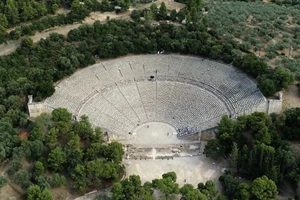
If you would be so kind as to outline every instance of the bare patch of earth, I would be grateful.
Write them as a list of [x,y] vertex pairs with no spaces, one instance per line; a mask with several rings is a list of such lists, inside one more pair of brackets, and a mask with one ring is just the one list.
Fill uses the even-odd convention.
[[296,107],[300,107],[300,94],[296,85],[296,81],[295,83],[289,86],[283,93],[283,103],[282,110],[284,111],[290,108]]

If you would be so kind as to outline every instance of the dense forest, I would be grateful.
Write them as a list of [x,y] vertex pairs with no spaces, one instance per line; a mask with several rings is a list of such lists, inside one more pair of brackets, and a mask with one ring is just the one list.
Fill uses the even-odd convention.
[[[106,0],[100,2],[96,0],[85,0],[81,1],[77,0],[65,0],[43,1],[25,0],[27,1],[9,0],[4,3],[0,2],[0,43],[5,43],[9,40],[16,40],[24,36],[34,35],[38,31],[42,31],[52,27],[64,25],[82,21],[93,11],[99,11],[103,12],[108,11],[114,11],[114,6],[121,6],[121,11],[127,10],[131,3],[127,0],[118,0],[120,1]],[[70,10],[70,12],[58,14],[57,11],[61,8]],[[5,29],[14,27],[10,32]]]
[[12,158],[6,170],[11,180],[12,180],[26,191],[25,195],[29,200],[44,199],[52,199],[49,189],[59,187],[66,184],[67,181],[71,183],[75,192],[84,192],[92,188],[106,187],[112,181],[116,181],[120,179],[124,173],[124,166],[121,165],[123,153],[123,148],[121,144],[116,142],[106,144],[102,141],[104,136],[100,128],[93,128],[89,121],[87,116],[82,116],[80,122],[73,122],[72,114],[65,109],[60,108],[53,111],[52,114],[43,114],[36,119],[35,123],[30,123],[28,127],[30,135],[20,140],[18,134],[8,122],[0,121],[1,138],[0,147],[0,158],[2,163],[7,158]]
[[288,110],[277,116],[269,116],[266,114],[257,112],[247,116],[243,116],[239,117],[234,121],[225,116],[223,117],[218,126],[218,131],[216,139],[210,140],[206,146],[204,152],[208,156],[215,159],[224,157],[228,160],[230,168],[230,173],[220,177],[220,181],[224,184],[224,193],[230,199],[236,198],[239,199],[252,199],[249,197],[239,197],[239,187],[243,187],[249,193],[250,186],[238,181],[233,178],[233,176],[241,176],[251,180],[262,176],[266,176],[280,187],[287,181],[296,187],[297,191],[296,199],[299,199],[300,167],[299,157],[290,146],[286,139],[299,139],[299,108],[294,108]]

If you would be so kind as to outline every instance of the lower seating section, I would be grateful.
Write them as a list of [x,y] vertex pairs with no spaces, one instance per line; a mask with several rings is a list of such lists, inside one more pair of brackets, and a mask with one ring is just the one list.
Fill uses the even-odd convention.
[[168,123],[179,129],[183,127],[197,128],[197,131],[215,127],[223,115],[239,115],[266,102],[266,100],[253,81],[244,74],[234,68],[223,64],[200,58],[175,55],[143,55],[139,56],[130,56],[114,60],[106,61],[81,70],[61,82],[56,88],[56,92],[45,101],[45,105],[51,108],[65,107],[76,116],[87,114],[93,124],[104,128],[110,131],[120,138],[129,138],[128,134],[139,124],[155,121]]

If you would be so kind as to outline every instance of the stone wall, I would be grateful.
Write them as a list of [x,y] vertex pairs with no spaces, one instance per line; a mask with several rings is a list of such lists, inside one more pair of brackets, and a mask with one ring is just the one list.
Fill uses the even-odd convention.
[[43,113],[44,113],[48,112],[47,107],[46,108],[43,102],[33,102],[33,98],[32,95],[29,95],[28,98],[28,105],[27,103],[28,112],[30,117],[37,117]]
[[264,112],[268,114],[269,115],[273,113],[280,114],[282,110],[282,92],[278,92],[275,99],[267,99],[267,101],[263,102],[257,106],[250,109],[246,110],[243,112],[238,114],[237,116],[242,116],[240,115],[248,114],[246,115],[256,112]]
[[281,113],[282,109],[282,103],[283,99],[282,96],[282,92],[279,92],[277,96],[278,99],[268,99],[268,108],[267,113],[270,114],[274,113],[279,114]]

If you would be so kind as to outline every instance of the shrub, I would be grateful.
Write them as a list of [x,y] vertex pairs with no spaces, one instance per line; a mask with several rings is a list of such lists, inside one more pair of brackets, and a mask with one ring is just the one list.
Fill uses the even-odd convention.
[[2,176],[0,176],[0,190],[1,192],[1,188],[5,186],[5,185],[8,181],[8,179],[6,177]]
[[52,178],[51,183],[52,188],[53,187],[56,188],[66,184],[66,178],[64,176],[57,173],[56,172]]

